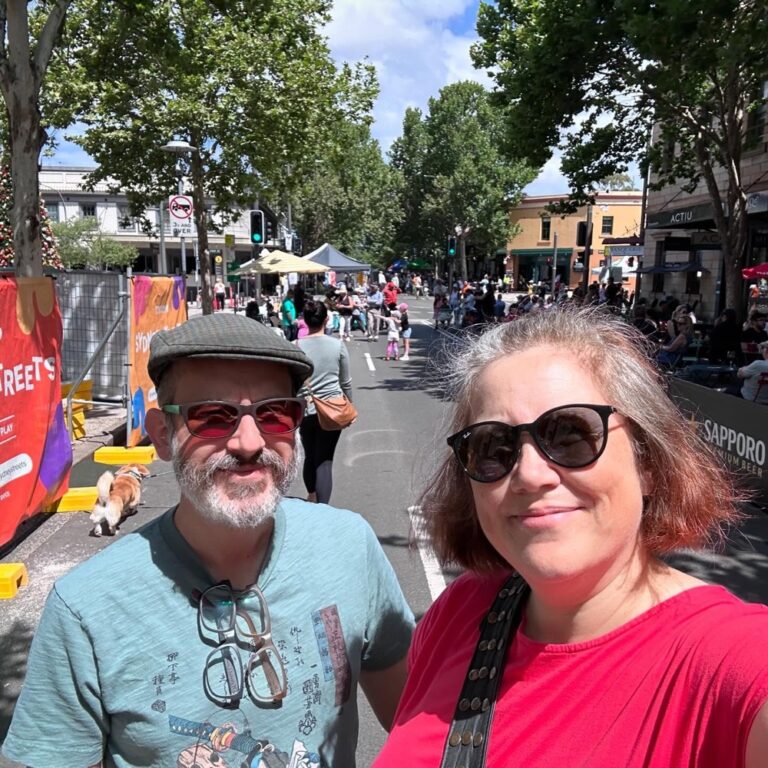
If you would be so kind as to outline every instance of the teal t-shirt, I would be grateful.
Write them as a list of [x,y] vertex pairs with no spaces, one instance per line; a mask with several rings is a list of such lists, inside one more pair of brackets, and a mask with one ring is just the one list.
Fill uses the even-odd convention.
[[247,691],[234,707],[221,707],[206,696],[202,679],[207,657],[218,645],[198,626],[198,597],[213,582],[175,526],[172,510],[99,553],[57,581],[50,594],[30,650],[28,672],[3,749],[5,756],[37,768],[84,768],[105,759],[105,766],[259,768],[354,766],[358,731],[357,686],[360,670],[384,669],[405,658],[414,622],[391,567],[369,525],[356,513],[287,498],[277,510],[272,544],[258,582],[272,617],[272,639],[285,664],[289,692],[279,704],[257,704]]

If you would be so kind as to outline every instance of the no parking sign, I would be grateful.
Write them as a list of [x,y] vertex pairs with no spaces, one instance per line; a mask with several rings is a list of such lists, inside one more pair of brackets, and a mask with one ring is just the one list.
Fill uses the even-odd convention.
[[179,194],[169,197],[168,207],[170,218],[172,231],[180,236],[187,236],[193,234],[192,224],[193,220],[193,205],[192,198],[188,196]]

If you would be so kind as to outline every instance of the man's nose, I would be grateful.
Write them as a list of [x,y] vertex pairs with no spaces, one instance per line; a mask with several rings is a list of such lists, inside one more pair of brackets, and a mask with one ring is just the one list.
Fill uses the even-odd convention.
[[252,414],[248,413],[242,416],[235,430],[228,440],[227,447],[230,452],[242,455],[249,456],[261,451],[266,444],[263,436]]

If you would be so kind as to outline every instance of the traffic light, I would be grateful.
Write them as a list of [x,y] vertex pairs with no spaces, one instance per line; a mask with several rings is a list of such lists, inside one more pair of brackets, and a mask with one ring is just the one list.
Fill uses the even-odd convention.
[[455,256],[457,252],[457,240],[455,236],[449,236],[448,241],[448,245],[447,252],[449,257]]
[[584,247],[586,244],[586,237],[587,225],[586,221],[579,221],[577,225],[577,238],[576,242],[578,247]]
[[275,221],[269,216],[265,216],[265,237],[267,242],[275,241]]
[[265,241],[265,220],[264,213],[260,210],[250,210],[250,235],[251,243],[255,245],[263,245]]

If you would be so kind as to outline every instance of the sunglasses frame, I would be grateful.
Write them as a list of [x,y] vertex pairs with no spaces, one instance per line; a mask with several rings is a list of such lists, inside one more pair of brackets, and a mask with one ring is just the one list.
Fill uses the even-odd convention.
[[[236,432],[244,415],[249,414],[254,420],[262,435],[279,436],[291,434],[298,429],[303,418],[305,401],[297,397],[279,397],[261,400],[246,405],[229,401],[217,400],[205,400],[179,404],[167,404],[160,407],[163,412],[181,416],[190,434],[201,439],[213,440],[229,438]],[[188,419],[189,408],[202,405],[227,406],[237,410],[237,416],[230,432],[214,437],[199,434],[191,429]],[[266,432],[262,430],[255,411],[266,404],[279,403],[296,403],[299,408],[299,416],[294,427],[284,432]]]
[[[566,404],[549,409],[538,416],[533,422],[515,425],[496,420],[477,422],[469,425],[448,437],[447,442],[453,451],[455,457],[462,469],[474,482],[489,483],[497,482],[510,474],[519,460],[522,443],[522,432],[528,432],[537,448],[546,459],[558,466],[569,469],[579,469],[595,463],[602,455],[607,445],[608,435],[608,418],[615,413],[619,413],[618,409],[613,406],[605,404],[598,405],[594,404],[577,403]],[[547,450],[540,442],[536,432],[536,427],[542,419],[554,412],[574,408],[586,408],[600,415],[603,427],[603,436],[602,445],[596,455],[587,462],[575,465],[569,464],[564,464],[551,456]],[[514,431],[518,444],[517,454],[509,469],[499,476],[492,479],[479,479],[471,474],[459,455],[459,447],[468,431],[484,425],[500,425]]]

